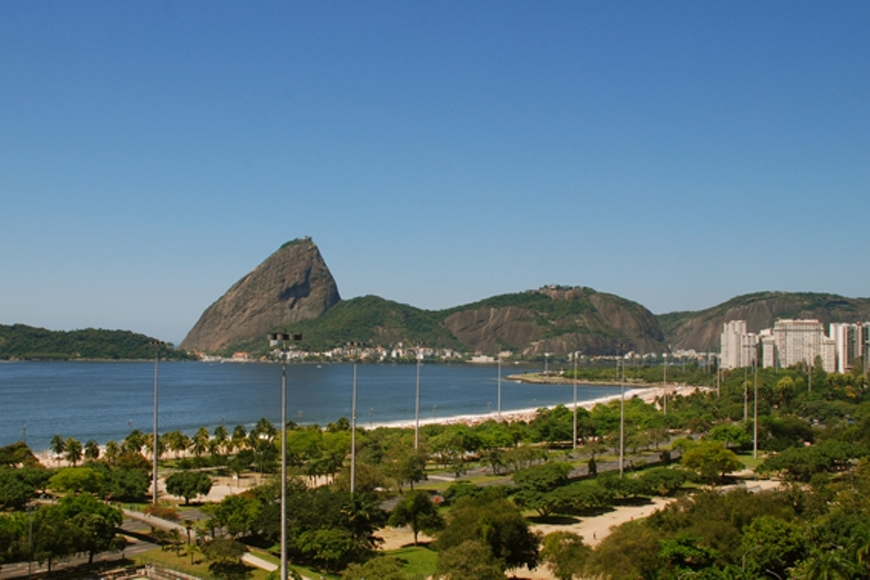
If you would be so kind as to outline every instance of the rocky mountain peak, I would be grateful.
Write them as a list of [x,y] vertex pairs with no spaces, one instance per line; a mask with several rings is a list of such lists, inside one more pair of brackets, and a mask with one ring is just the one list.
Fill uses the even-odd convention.
[[237,344],[261,335],[265,338],[265,334],[272,330],[287,328],[300,321],[316,318],[340,301],[337,285],[317,247],[309,237],[288,241],[252,271],[237,282],[222,296],[204,311],[199,320],[180,344],[181,349],[199,352],[216,352],[231,344]]

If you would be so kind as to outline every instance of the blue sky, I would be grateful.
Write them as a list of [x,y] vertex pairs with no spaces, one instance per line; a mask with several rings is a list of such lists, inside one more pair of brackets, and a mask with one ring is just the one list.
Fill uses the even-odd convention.
[[849,296],[870,296],[868,221],[870,198],[870,3],[864,2],[123,2],[0,2],[0,324],[22,323],[56,329],[121,327],[179,343],[204,309],[284,242],[307,234],[317,243],[345,298],[372,294],[432,310],[552,284],[583,285],[638,301],[656,313],[706,308],[743,293],[765,290],[832,292]]

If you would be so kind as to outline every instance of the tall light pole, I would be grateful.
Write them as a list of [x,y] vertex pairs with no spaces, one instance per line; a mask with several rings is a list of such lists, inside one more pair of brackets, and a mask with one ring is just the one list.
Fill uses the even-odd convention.
[[578,432],[577,417],[577,360],[581,351],[574,351],[573,359],[574,358],[573,392],[573,444],[572,448],[576,453],[577,445]]
[[754,360],[754,406],[753,445],[753,459],[757,459],[758,447],[758,374],[757,347],[756,349],[756,356]]
[[812,351],[809,358],[808,371],[808,392],[812,393],[812,384],[813,362],[813,355]]
[[279,346],[282,353],[281,415],[282,434],[281,443],[281,503],[280,507],[281,517],[280,580],[287,580],[287,504],[286,487],[287,467],[286,452],[287,430],[287,387],[286,372],[288,349],[288,341],[298,341],[302,339],[302,334],[280,333],[269,333],[268,338],[270,346]]
[[[746,360],[744,367],[744,424],[748,419],[748,374],[749,360]],[[748,340],[748,336],[744,335],[744,345],[743,352],[748,352],[749,345]]]
[[28,571],[27,575],[28,579],[31,578],[32,572],[33,548],[33,513],[37,508],[28,501],[26,508],[29,518],[28,553]]
[[500,349],[497,354],[498,377],[498,381],[497,386],[498,390],[497,393],[497,417],[499,423],[502,419],[501,410],[502,412],[502,378],[501,359],[502,357]]
[[[358,342],[351,342],[349,344],[353,358],[353,378],[351,424],[351,433],[352,437],[351,444],[350,488],[350,492],[353,497],[355,490],[355,462],[356,456],[355,452],[356,446],[355,442],[356,436],[357,400],[357,361],[359,348],[363,344]],[[416,444],[416,433],[415,435],[415,446]]]
[[620,354],[617,359],[617,373],[620,384],[620,434],[619,457],[619,474],[620,480],[623,476],[624,466],[624,440],[625,406],[625,402],[624,393],[625,395],[624,382],[625,370],[624,359],[622,362],[622,374],[620,378],[619,373],[619,365],[621,356],[622,346],[620,344]]
[[664,355],[663,374],[663,386],[664,390],[663,401],[663,412],[666,416],[667,412],[667,376],[668,356],[670,352],[670,346],[669,344],[667,350]]
[[153,460],[153,471],[152,475],[153,481],[152,502],[155,506],[158,501],[158,452],[159,448],[158,425],[158,369],[160,348],[165,344],[161,341],[153,340],[150,344],[155,347],[154,372],[153,399],[154,399],[153,418],[152,452]]
[[419,447],[419,423],[420,401],[420,381],[421,359],[421,354],[418,346],[416,354],[417,361],[416,362],[416,387],[415,410],[415,426],[414,447],[416,451]]

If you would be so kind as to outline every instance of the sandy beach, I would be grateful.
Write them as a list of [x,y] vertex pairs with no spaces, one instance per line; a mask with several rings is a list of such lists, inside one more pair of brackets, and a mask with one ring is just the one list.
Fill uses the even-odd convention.
[[[699,390],[707,390],[709,387],[703,387],[679,385],[673,385],[666,387],[658,386],[626,389],[625,394],[626,400],[637,397],[649,404],[653,404],[665,394],[669,397],[690,395]],[[471,426],[480,424],[489,420],[498,420],[498,414],[494,412],[486,414],[464,415],[448,417],[420,419],[419,425],[439,424],[443,425],[462,424]],[[517,410],[505,411],[501,412],[501,420],[507,422],[524,421],[528,422],[534,419],[537,408],[528,408]],[[50,450],[42,450],[34,453],[42,465],[53,468],[70,466],[72,464],[64,458],[55,456]],[[597,405],[620,399],[620,393],[578,402],[576,407],[590,410]],[[368,430],[380,427],[411,428],[415,426],[415,421],[404,420],[393,422],[371,424],[373,425],[358,424],[359,428]],[[105,446],[100,446],[101,457],[105,452]],[[569,409],[574,405],[566,404]],[[189,452],[183,456],[191,456]],[[146,452],[146,458],[151,459]]]
[[[637,397],[649,404],[655,404],[656,400],[666,395],[670,397],[677,396],[687,396],[699,390],[709,390],[709,387],[705,387],[681,385],[670,385],[666,387],[659,386],[639,387],[627,387],[625,391],[626,400]],[[419,425],[438,424],[446,425],[455,424],[476,425],[491,420],[497,420],[499,415],[495,412],[486,414],[454,416],[434,419],[420,419]],[[501,412],[501,420],[506,422],[523,421],[527,422],[534,419],[537,408],[528,408]],[[577,407],[590,410],[597,405],[620,399],[620,393],[577,402]],[[376,423],[370,427],[358,426],[365,428],[390,427],[406,428],[415,426],[415,421],[397,421],[385,423]],[[569,409],[573,408],[573,404],[565,404]]]

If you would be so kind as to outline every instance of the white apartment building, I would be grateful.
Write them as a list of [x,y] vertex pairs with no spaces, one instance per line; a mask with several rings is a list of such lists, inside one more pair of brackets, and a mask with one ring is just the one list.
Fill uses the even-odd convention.
[[755,360],[758,338],[756,334],[747,332],[747,323],[743,320],[735,320],[724,324],[722,333],[720,337],[720,364],[722,369],[731,369],[751,366]]
[[[868,349],[867,341],[870,336],[870,323],[856,324],[836,323],[830,325],[830,337],[825,334],[823,324],[817,320],[780,319],[775,322],[773,329],[765,329],[756,334],[747,331],[746,321],[736,320],[724,324],[720,340],[720,364],[723,370],[751,366],[759,355],[759,365],[765,367],[777,366],[785,369],[798,363],[814,364],[819,356],[825,372],[847,372],[855,359]],[[760,354],[756,354],[760,345]]]
[[829,335],[835,344],[836,354],[836,371],[842,373],[848,372],[855,360],[864,355],[868,337],[870,333],[870,323],[831,323],[829,327]]
[[800,362],[807,364],[813,364],[817,357],[821,357],[824,370],[828,372],[836,372],[836,349],[834,340],[825,335],[822,323],[817,320],[807,319],[803,320],[781,319],[775,322],[773,332],[776,348],[776,365],[782,368],[790,367]]

